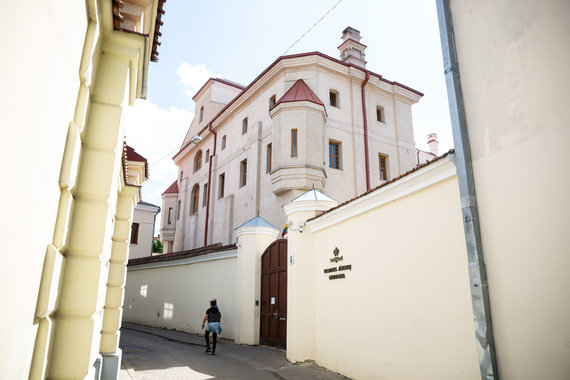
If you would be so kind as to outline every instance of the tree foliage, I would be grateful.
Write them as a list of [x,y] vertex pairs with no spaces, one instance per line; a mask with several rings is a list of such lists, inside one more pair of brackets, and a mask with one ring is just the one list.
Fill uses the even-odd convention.
[[153,242],[153,248],[152,252],[155,253],[163,253],[163,242],[158,239],[154,239]]

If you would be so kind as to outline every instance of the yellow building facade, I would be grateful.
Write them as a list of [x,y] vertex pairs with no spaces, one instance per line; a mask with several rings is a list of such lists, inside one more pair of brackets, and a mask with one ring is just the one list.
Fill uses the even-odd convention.
[[3,107],[2,135],[0,152],[5,183],[2,193],[9,200],[2,226],[5,238],[1,276],[4,290],[2,299],[7,311],[0,319],[0,379],[78,378],[115,378],[121,361],[118,343],[128,242],[133,208],[140,197],[140,186],[146,177],[146,170],[126,156],[121,116],[123,107],[146,95],[146,76],[149,62],[157,59],[157,42],[164,0],[134,1],[89,0],[85,2],[63,1],[45,1],[31,6],[18,2],[5,4],[1,29],[6,38],[0,44],[6,58],[2,66],[0,96]]

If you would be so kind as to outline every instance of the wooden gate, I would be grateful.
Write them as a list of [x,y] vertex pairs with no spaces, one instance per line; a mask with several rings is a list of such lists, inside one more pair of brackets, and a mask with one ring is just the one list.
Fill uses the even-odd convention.
[[287,240],[283,239],[279,239],[272,243],[264,252],[261,259],[261,312],[260,335],[260,343],[282,348],[286,348],[287,300]]

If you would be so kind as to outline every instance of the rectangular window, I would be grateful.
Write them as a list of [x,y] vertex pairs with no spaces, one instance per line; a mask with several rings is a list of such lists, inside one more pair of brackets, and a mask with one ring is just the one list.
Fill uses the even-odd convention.
[[340,169],[340,143],[338,142],[333,141],[329,141],[329,167],[331,168]]
[[225,183],[225,173],[219,175],[219,188],[218,199],[222,198],[224,197]]
[[384,115],[384,111],[383,107],[377,105],[376,110],[377,121],[384,123],[385,121]]
[[291,156],[296,157],[297,155],[297,129],[292,129],[291,132]]
[[207,203],[208,188],[208,184],[204,184],[203,189],[203,202],[202,207],[205,207]]
[[274,95],[270,97],[269,102],[269,109],[271,110],[275,104],[276,102],[276,95]]
[[380,180],[384,180],[384,181],[388,180],[387,167],[388,156],[381,154],[379,154],[379,168]]
[[181,202],[182,201],[178,200],[177,209],[177,217],[176,215],[177,220],[179,219],[181,206]]
[[247,159],[244,160],[240,162],[240,188],[246,185],[247,181]]
[[173,208],[169,208],[168,215],[168,224],[172,224],[173,219],[174,221]]
[[130,244],[138,244],[138,237],[139,227],[139,223],[132,223],[131,234]]
[[221,146],[221,150],[224,150],[226,147],[226,137],[225,134],[222,138]]
[[205,163],[208,163],[210,158],[210,150],[208,150],[210,149],[206,150]]
[[243,119],[242,124],[242,135],[246,134],[247,133],[248,125],[248,119],[247,117]]
[[338,102],[338,92],[332,90],[331,89],[329,93],[330,105],[335,107],[339,107]]
[[272,145],[271,143],[267,145],[267,149],[266,166],[266,173],[270,173],[272,164]]

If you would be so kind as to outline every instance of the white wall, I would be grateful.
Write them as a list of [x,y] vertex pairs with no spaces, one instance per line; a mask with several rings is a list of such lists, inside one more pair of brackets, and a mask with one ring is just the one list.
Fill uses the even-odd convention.
[[0,271],[2,287],[14,291],[3,291],[2,300],[5,311],[0,318],[0,379],[27,379],[36,330],[33,322],[39,283],[46,249],[52,238],[59,198],[58,181],[68,126],[73,117],[79,84],[79,66],[87,22],[84,2],[70,1],[43,1],[32,6],[21,2],[9,2],[2,5],[1,35],[8,36],[0,41],[0,49],[4,57],[0,77],[0,102],[2,106],[0,148],[1,170],[4,182],[0,191],[4,200],[4,217],[0,222],[4,246]]
[[[133,214],[133,223],[137,223],[139,224],[137,244],[129,244],[129,259],[148,256],[152,256],[152,251],[154,236],[155,213],[158,208],[141,205],[140,204],[135,207]],[[168,217],[166,214],[166,221]]]
[[152,264],[135,265],[129,265],[128,269],[123,310],[123,321],[195,333],[202,333],[201,324],[210,299],[217,298],[222,317],[223,332],[221,337],[233,339],[237,316],[236,250],[210,254],[187,259],[172,261],[164,261]]
[[[457,180],[454,163],[447,157],[400,180],[308,222],[303,233],[289,231],[289,253],[294,255],[294,264],[289,265],[289,289],[300,289],[301,293],[288,295],[288,326],[295,325],[297,330],[288,332],[288,358],[293,361],[315,360],[317,364],[352,378],[367,379],[480,379],[470,296],[467,257],[463,231]],[[303,274],[302,260],[312,255],[313,271]],[[324,273],[324,269],[351,264],[351,270]],[[334,248],[339,248],[343,261],[331,263]],[[329,275],[344,273],[346,278],[330,280]],[[295,301],[303,298],[313,304],[305,307]],[[426,224],[425,215],[431,215],[431,223]],[[298,329],[304,329],[300,336]]]
[[514,3],[489,1],[452,1],[451,6],[468,129],[481,227],[483,250],[487,268],[492,315],[500,378],[505,379],[570,379],[570,277],[567,272],[570,267],[569,243],[570,185],[567,164],[570,160],[570,48],[570,7],[567,1],[552,1],[538,2],[525,0]]

